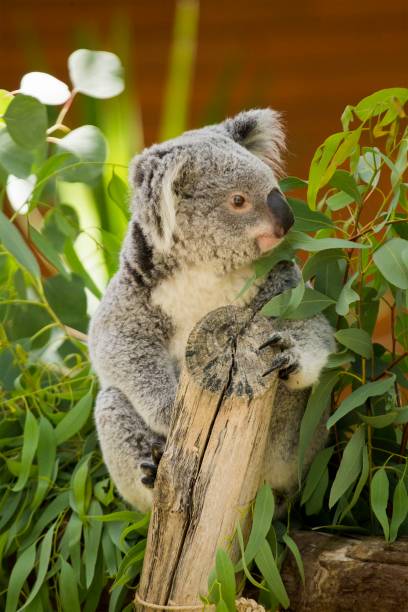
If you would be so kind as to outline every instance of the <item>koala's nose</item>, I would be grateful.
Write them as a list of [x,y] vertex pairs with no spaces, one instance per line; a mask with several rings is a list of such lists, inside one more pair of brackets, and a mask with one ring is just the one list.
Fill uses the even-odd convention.
[[267,205],[275,220],[277,225],[277,234],[281,237],[287,233],[294,223],[294,216],[292,210],[282,193],[278,189],[274,189],[267,195]]

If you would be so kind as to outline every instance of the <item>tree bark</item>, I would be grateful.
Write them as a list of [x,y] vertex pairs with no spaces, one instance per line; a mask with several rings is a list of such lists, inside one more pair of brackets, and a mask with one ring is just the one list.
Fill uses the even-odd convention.
[[361,538],[340,537],[316,532],[299,531],[291,535],[297,543],[302,557],[305,573],[305,586],[303,586],[293,558],[289,553],[283,566],[282,575],[290,600],[289,612],[396,612],[408,610],[408,537],[388,545],[383,539],[373,537]]
[[[277,381],[275,375],[263,378],[262,373],[267,369],[274,351],[270,348],[258,353],[258,348],[272,330],[271,321],[259,315],[253,316],[245,309],[229,306],[214,310],[194,328],[187,343],[185,365],[181,375],[168,442],[159,466],[154,495],[154,500],[143,570],[138,595],[145,602],[162,605],[200,605],[199,595],[208,593],[207,580],[214,563],[217,547],[228,548],[231,555],[237,557],[237,550],[231,550],[231,541],[237,521],[245,516],[261,482],[263,462]],[[138,603],[138,610],[150,609]]]

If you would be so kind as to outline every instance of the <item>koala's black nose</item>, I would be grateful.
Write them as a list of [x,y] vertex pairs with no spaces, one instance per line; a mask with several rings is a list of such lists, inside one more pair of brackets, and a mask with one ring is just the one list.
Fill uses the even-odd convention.
[[267,195],[267,205],[269,210],[272,214],[278,226],[278,233],[285,235],[293,225],[294,221],[294,216],[292,210],[282,193],[278,189],[274,189]]

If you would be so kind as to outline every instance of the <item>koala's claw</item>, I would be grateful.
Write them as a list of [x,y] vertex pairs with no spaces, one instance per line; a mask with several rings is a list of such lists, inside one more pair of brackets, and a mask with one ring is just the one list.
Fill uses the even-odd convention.
[[286,349],[292,346],[292,342],[290,340],[286,335],[282,333],[277,332],[272,334],[269,339],[260,346],[258,350],[261,350],[269,346],[278,346],[282,349]]
[[161,443],[153,443],[151,447],[151,454],[153,462],[144,462],[139,465],[141,469],[145,475],[141,479],[142,483],[149,488],[153,488],[156,479],[158,466],[164,451],[164,445]]
[[272,362],[271,367],[261,375],[264,377],[268,375],[275,370],[279,370],[279,377],[283,380],[288,380],[290,374],[299,369],[299,365],[295,357],[288,351],[284,351],[276,356]]

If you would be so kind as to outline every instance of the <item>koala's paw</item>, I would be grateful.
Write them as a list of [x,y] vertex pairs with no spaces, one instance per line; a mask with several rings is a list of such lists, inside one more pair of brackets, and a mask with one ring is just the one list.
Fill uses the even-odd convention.
[[264,343],[259,348],[260,350],[269,346],[274,346],[280,349],[280,353],[275,355],[269,368],[263,375],[263,377],[278,369],[278,375],[286,384],[291,390],[299,390],[307,388],[311,386],[317,381],[322,370],[326,363],[329,352],[322,346],[311,346],[302,342],[302,340],[293,336],[289,331],[284,331],[280,332],[276,332]]
[[281,352],[275,355],[268,370],[263,373],[263,376],[266,376],[272,372],[278,370],[278,376],[283,380],[288,381],[290,376],[299,371],[300,367],[300,356],[295,343],[291,338],[289,334],[281,332],[276,332],[265,342],[259,347],[259,351],[269,346],[273,346],[280,348]]
[[139,465],[144,475],[141,479],[141,481],[145,486],[149,488],[153,488],[156,478],[158,466],[164,451],[164,442],[158,442],[152,444],[151,449],[151,455],[152,461],[143,462]]

